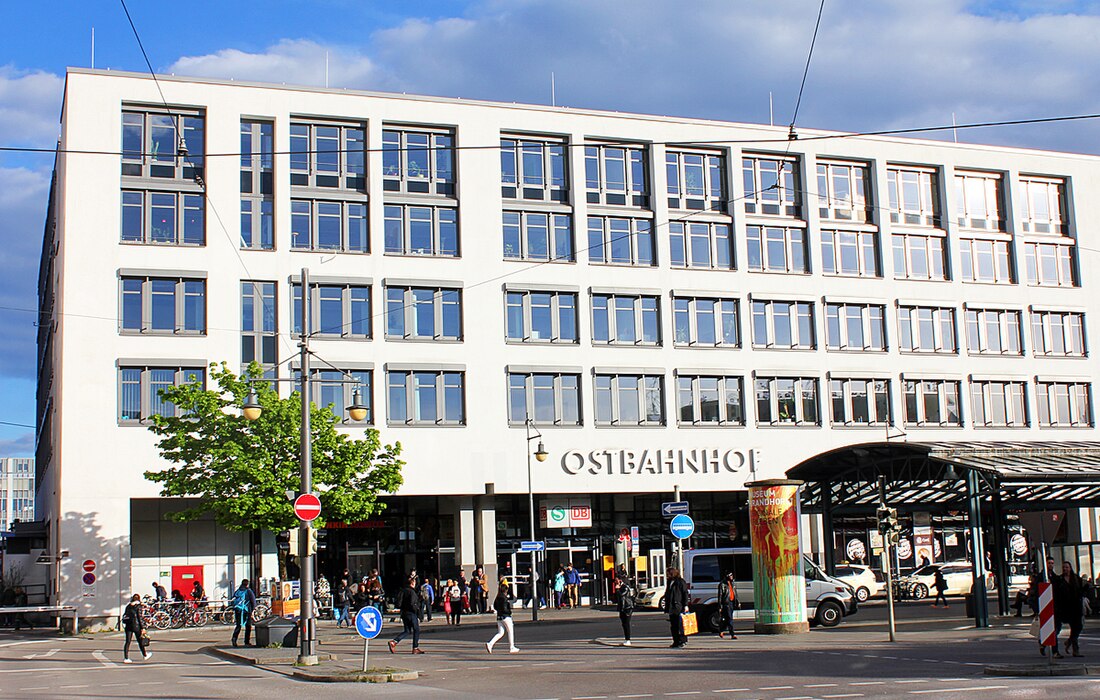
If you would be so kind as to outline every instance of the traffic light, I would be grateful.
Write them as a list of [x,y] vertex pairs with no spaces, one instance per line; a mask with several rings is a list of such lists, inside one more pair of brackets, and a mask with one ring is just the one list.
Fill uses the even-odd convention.
[[312,555],[316,554],[318,549],[317,530],[311,527],[307,529],[308,536],[307,545],[307,554]]
[[299,556],[299,528],[295,527],[288,530],[288,534],[289,554],[295,556]]
[[878,530],[889,544],[895,544],[899,541],[900,527],[897,516],[897,510],[891,507],[881,506],[877,510],[876,514],[878,519]]

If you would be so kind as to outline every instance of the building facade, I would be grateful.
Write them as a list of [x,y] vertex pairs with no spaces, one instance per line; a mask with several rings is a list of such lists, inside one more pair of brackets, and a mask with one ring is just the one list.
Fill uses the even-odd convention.
[[[694,505],[696,546],[747,543],[744,482],[780,476],[809,457],[850,445],[894,439],[938,441],[1095,441],[1089,326],[1100,311],[1092,266],[1098,247],[1100,160],[1093,156],[804,130],[788,142],[785,128],[548,107],[171,77],[160,78],[165,103],[148,75],[71,69],[67,83],[41,276],[42,331],[38,505],[51,530],[52,546],[103,563],[92,595],[63,564],[56,578],[63,600],[84,602],[84,615],[114,615],[120,596],[184,566],[201,568],[208,591],[224,590],[245,574],[271,575],[273,540],[221,531],[213,522],[169,523],[162,516],[173,507],[142,474],[160,465],[148,416],[175,410],[157,397],[158,387],[203,379],[210,362],[259,363],[284,377],[293,371],[302,268],[309,268],[312,347],[326,361],[361,380],[370,423],[404,447],[404,484],[385,512],[366,523],[331,523],[320,559],[322,573],[381,566],[391,577],[413,567],[445,575],[480,564],[499,572],[524,566],[513,552],[528,532],[529,427],[538,432],[550,456],[529,473],[551,566],[569,560],[591,573],[636,526],[638,551],[664,548],[669,538],[658,508],[677,490]],[[352,391],[326,368],[316,373],[315,400],[342,410]],[[1089,510],[1075,538],[1092,538],[1097,519]]]
[[35,470],[33,458],[0,458],[0,530],[10,530],[14,521],[26,522],[35,520]]

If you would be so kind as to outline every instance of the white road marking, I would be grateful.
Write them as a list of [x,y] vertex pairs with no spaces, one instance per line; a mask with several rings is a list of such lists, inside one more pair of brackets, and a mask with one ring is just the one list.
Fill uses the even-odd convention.
[[770,690],[789,689],[793,689],[793,686],[787,685],[781,686],[770,686],[760,687],[759,690]]
[[863,681],[861,682],[853,682],[849,685],[856,686],[886,685],[884,681]]
[[858,693],[848,693],[846,694],[832,694],[822,695],[822,698],[836,699],[843,698],[864,697],[864,694]]
[[5,669],[0,669],[0,674],[13,673],[44,673],[59,672],[66,673],[74,671],[89,671],[102,670],[105,668],[101,665],[96,666],[78,667],[35,668]]
[[818,688],[833,687],[837,687],[838,684],[834,683],[822,683],[818,684],[807,684],[802,687],[809,688]]
[[791,697],[786,697],[778,698],[775,700],[812,700],[812,696],[795,696]]
[[37,686],[35,687],[28,687],[20,688],[20,690],[27,690],[25,691],[34,690],[41,690],[48,689],[51,687],[49,686]]
[[61,650],[57,648],[53,648],[46,652],[41,653],[24,655],[23,658],[26,659],[44,658],[48,658],[58,653]]
[[617,696],[620,698],[642,698],[653,697],[653,694],[629,694],[627,695],[623,695]]
[[91,686],[84,684],[82,685],[69,685],[59,686],[60,689],[68,689],[87,688]]
[[598,696],[577,696],[572,700],[605,700],[609,697],[605,695]]
[[747,692],[751,689],[747,688],[735,688],[731,689],[718,689],[710,691],[716,693],[722,693],[743,692]]
[[901,680],[896,680],[895,683],[900,684],[907,684],[924,683],[931,682],[927,679],[905,679]]
[[117,665],[109,659],[105,654],[103,650],[96,650],[92,652],[93,657],[99,661],[106,667],[114,667]]
[[936,693],[961,692],[991,690],[1007,689],[1010,686],[1001,685],[996,686],[982,686],[968,687],[946,688],[927,690],[909,691],[909,694],[929,694]]
[[673,696],[696,695],[701,694],[701,691],[681,691],[677,692],[670,692],[663,694],[666,696]]

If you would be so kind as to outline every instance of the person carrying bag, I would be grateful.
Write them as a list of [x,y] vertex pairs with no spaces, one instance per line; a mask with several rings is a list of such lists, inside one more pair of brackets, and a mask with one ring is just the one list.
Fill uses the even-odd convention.
[[718,589],[718,601],[721,607],[721,628],[719,632],[719,637],[724,638],[727,631],[730,639],[737,639],[733,626],[735,613],[739,608],[733,572],[727,572]]

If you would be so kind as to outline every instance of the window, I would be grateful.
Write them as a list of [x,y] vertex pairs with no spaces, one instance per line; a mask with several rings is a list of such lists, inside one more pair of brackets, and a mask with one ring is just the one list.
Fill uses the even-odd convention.
[[960,277],[963,281],[1006,284],[1014,284],[1015,280],[1012,271],[1010,244],[1008,240],[960,237],[959,246]]
[[743,176],[745,211],[751,213],[801,218],[801,208],[800,177],[797,160],[771,156],[746,156],[743,160]]
[[274,247],[273,200],[273,123],[242,120],[241,128],[241,248],[271,251]]
[[362,124],[335,124],[290,122],[290,166],[292,186],[326,189],[337,189],[365,192],[366,186],[364,162],[365,150],[364,129]]
[[938,379],[931,380],[904,380],[905,418],[906,424],[916,426],[962,426],[959,399],[960,388],[958,381]]
[[753,346],[760,348],[791,349],[812,349],[816,347],[814,324],[814,304],[810,302],[797,302],[766,300],[754,300],[752,304],[753,328]]
[[806,229],[751,226],[747,226],[746,231],[748,250],[748,268],[753,271],[760,271],[794,273],[809,273],[809,262],[805,253],[806,247]]
[[899,330],[899,348],[906,352],[939,353],[955,354],[957,348],[955,317],[955,309],[945,308],[914,306],[898,306]]
[[666,154],[666,175],[669,208],[674,209],[723,211],[725,208],[727,197],[725,193],[726,170],[724,157],[721,153],[669,150]]
[[[371,295],[369,286],[350,284],[325,284],[310,284],[310,335],[331,338],[368,339],[372,337],[371,320]],[[292,288],[292,324],[294,333],[301,333],[301,283],[293,283]]]
[[1079,286],[1075,271],[1076,246],[1072,238],[1063,237],[1053,241],[1043,242],[1029,240],[1024,242],[1025,254],[1025,265],[1028,284],[1034,286],[1061,286],[1066,287]]
[[509,423],[515,425],[523,425],[529,417],[534,424],[562,426],[581,425],[580,400],[579,386],[580,382],[580,374],[550,372],[522,373],[513,372],[508,374],[509,398]]
[[500,141],[502,197],[506,199],[519,199],[568,203],[568,179],[566,163],[566,145],[564,140],[550,140],[506,135]]
[[946,237],[939,235],[893,234],[894,276],[898,279],[947,280],[946,250],[944,243]]
[[645,147],[638,145],[620,145],[605,144],[584,146],[587,199],[588,203],[648,208],[649,204],[647,180],[647,152]]
[[887,171],[887,178],[890,219],[892,223],[916,226],[940,227],[940,212],[937,173],[932,169],[889,167]]
[[655,250],[650,221],[646,219],[603,217],[588,217],[589,245],[588,254],[591,263],[642,266],[655,266]]
[[124,334],[136,333],[157,334],[180,334],[201,335],[206,333],[206,283],[204,279],[144,277],[123,276],[120,281],[120,332]]
[[981,309],[967,308],[965,314],[966,331],[969,352],[973,354],[1004,355],[1022,355],[1022,345],[1020,312],[1015,310]]
[[659,297],[655,296],[645,296],[592,294],[593,342],[597,344],[632,345],[660,345]]
[[146,421],[156,415],[167,417],[182,415],[175,405],[163,399],[159,393],[162,389],[192,383],[205,387],[205,368],[198,367],[120,366],[119,371],[119,406],[118,421],[125,423],[138,423]]
[[365,204],[348,202],[326,201],[291,200],[291,248],[297,250],[351,252],[368,253],[367,218],[367,208]]
[[444,207],[425,207],[406,205],[388,205],[384,207],[385,227],[385,252],[389,254],[446,257],[458,257],[459,251],[457,209]]
[[739,332],[739,303],[737,299],[729,298],[709,298],[673,296],[673,308],[675,332],[675,344],[704,347],[740,347],[741,343]]
[[830,379],[830,393],[833,424],[847,426],[883,426],[892,424],[890,400],[890,381],[883,379],[870,379],[844,378],[842,379]]
[[122,176],[127,177],[167,178],[193,181],[202,177],[204,160],[204,116],[198,112],[178,109],[164,110],[149,109],[145,110],[124,109],[122,113]]
[[[372,372],[368,370],[356,370],[344,371],[323,369],[311,371],[311,400],[317,407],[328,407],[340,422],[348,422],[373,424],[374,420],[372,383]],[[356,400],[355,389],[359,390],[358,402],[367,409],[367,415],[363,421],[351,421],[346,409]],[[296,369],[293,376],[300,378],[300,369]]]
[[383,185],[386,192],[419,193],[454,197],[455,174],[454,169],[454,138],[452,132],[442,130],[384,129],[382,135]]
[[410,339],[458,341],[462,339],[461,290],[452,288],[386,285],[386,338],[393,340]]
[[826,303],[826,326],[827,348],[831,350],[882,351],[886,350],[884,314],[885,306],[872,304]]
[[1065,179],[1045,178],[1033,176],[1021,176],[1020,181],[1022,211],[1020,224],[1023,232],[1030,233],[1063,235],[1067,233]]
[[649,425],[664,425],[663,376],[659,375],[633,374],[595,374],[595,385],[596,425],[634,426]]
[[533,212],[520,212],[504,211],[503,216],[503,250],[505,259],[529,260],[559,262],[571,262],[575,261],[572,226],[572,217],[567,214],[553,214]]
[[954,207],[956,220],[959,226],[963,228],[993,231],[1005,231],[1005,224],[1003,213],[1003,179],[1001,175],[989,173],[961,172],[955,174],[955,198]]
[[677,379],[677,394],[678,418],[680,425],[744,425],[745,419],[743,400],[743,379],[738,376],[689,376],[679,375]]
[[1050,382],[1036,380],[1036,394],[1039,425],[1043,427],[1092,427],[1091,400],[1091,384],[1087,382]]
[[398,425],[465,425],[464,371],[387,371],[388,423]]
[[205,246],[205,232],[204,219],[205,195],[170,192],[123,190],[121,194],[122,207],[121,218],[121,241],[146,244]]
[[1085,322],[1083,313],[1056,311],[1041,311],[1031,310],[1032,337],[1035,355],[1058,356],[1075,356],[1082,357],[1087,354],[1085,342]]
[[275,282],[243,281],[241,285],[241,358],[242,366],[246,367],[254,360],[264,368],[264,376],[274,378],[277,362],[277,339],[276,286]]
[[517,341],[529,343],[578,343],[577,294],[573,292],[533,291],[509,291],[505,293],[506,313],[506,336],[509,341]]
[[872,190],[868,165],[858,163],[817,161],[817,193],[820,218],[825,220],[848,221],[863,223],[871,223],[873,204],[870,194]]
[[881,277],[878,232],[857,231],[821,230],[822,271],[826,274],[831,275],[861,277]]
[[1029,427],[1029,421],[1027,412],[1025,383],[1013,381],[975,381],[971,380],[971,405],[975,427]]
[[818,397],[818,378],[780,377],[757,377],[754,382],[757,408],[757,422],[761,425],[819,425]]
[[699,222],[695,223],[671,222],[668,226],[670,238],[670,262],[673,267],[680,267],[729,270],[734,268],[732,239],[730,226],[726,224]]

